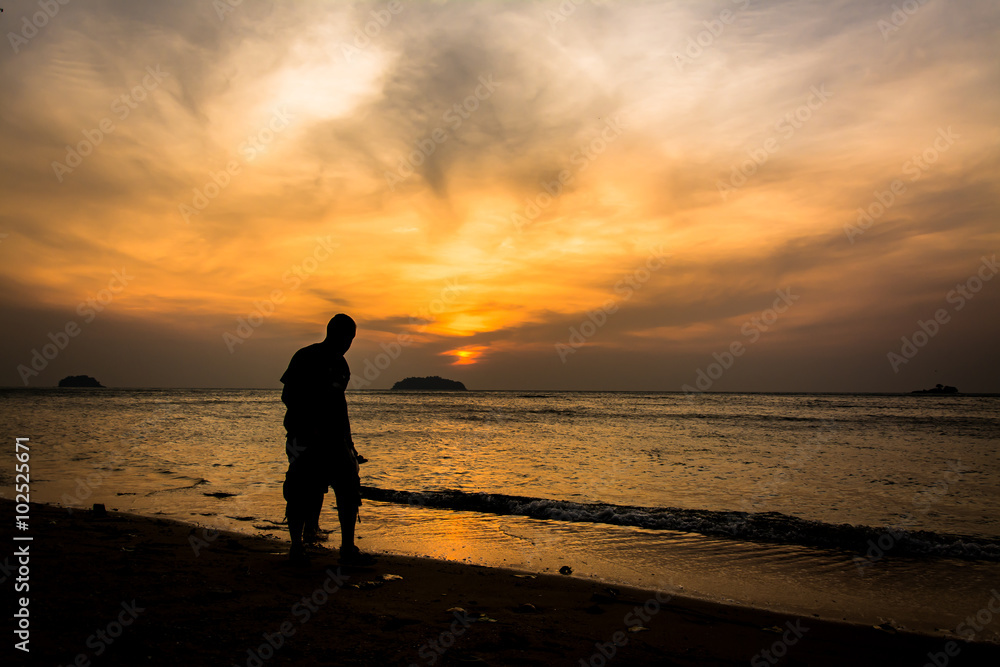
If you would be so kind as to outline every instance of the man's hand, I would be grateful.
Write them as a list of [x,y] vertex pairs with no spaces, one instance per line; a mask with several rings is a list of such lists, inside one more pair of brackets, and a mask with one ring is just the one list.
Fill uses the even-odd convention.
[[364,463],[369,460],[363,456],[359,454],[353,442],[351,442],[350,447],[352,453],[356,460],[358,464]]

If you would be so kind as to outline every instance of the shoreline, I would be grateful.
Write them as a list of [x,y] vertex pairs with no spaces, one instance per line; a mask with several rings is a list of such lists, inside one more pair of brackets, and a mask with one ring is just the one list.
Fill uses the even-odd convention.
[[[90,510],[70,512],[55,505],[30,505],[30,655],[7,647],[5,664],[177,664],[243,666],[294,664],[394,665],[505,664],[571,665],[715,664],[925,664],[938,653],[952,664],[988,664],[1000,657],[1000,646],[726,605],[652,590],[606,584],[559,574],[538,574],[425,558],[379,554],[379,564],[363,571],[338,568],[335,550],[317,550],[307,568],[295,568],[286,563],[287,541],[210,530],[184,522],[110,511],[103,517]],[[14,514],[13,502],[2,499],[9,516]]]

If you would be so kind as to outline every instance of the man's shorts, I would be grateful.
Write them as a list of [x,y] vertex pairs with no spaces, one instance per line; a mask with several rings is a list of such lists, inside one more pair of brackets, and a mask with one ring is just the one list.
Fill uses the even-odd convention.
[[334,488],[338,504],[361,506],[360,489],[359,466],[351,451],[345,447],[337,447],[327,441],[315,441],[307,442],[300,438],[289,437],[286,442],[286,453],[289,459],[289,465],[283,486],[283,496],[288,503],[307,502],[325,494],[330,486]]

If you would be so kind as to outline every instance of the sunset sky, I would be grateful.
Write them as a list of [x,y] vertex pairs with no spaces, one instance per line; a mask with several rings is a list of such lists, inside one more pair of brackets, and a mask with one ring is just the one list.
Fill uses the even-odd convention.
[[944,382],[971,392],[1000,392],[1000,265],[1000,5],[995,0],[903,2],[834,1],[592,2],[185,2],[3,2],[0,56],[0,300],[4,314],[0,386],[52,386],[67,374],[91,374],[110,387],[275,387],[294,350],[321,339],[329,316],[345,311],[360,324],[348,358],[359,388],[386,388],[407,375],[442,375],[478,389],[789,391],[907,391]]

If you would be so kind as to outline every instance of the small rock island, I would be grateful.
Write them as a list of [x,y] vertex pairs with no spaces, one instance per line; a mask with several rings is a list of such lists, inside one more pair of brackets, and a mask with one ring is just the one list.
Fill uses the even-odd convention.
[[429,377],[409,377],[397,382],[393,385],[392,390],[451,391],[466,391],[467,389],[462,382],[447,379],[436,376]]
[[959,393],[957,388],[953,386],[946,386],[938,383],[934,388],[929,389],[917,390],[912,391],[911,394],[954,394]]
[[75,376],[68,376],[60,380],[57,387],[94,388],[106,388],[98,380],[90,376],[84,375],[79,375]]

